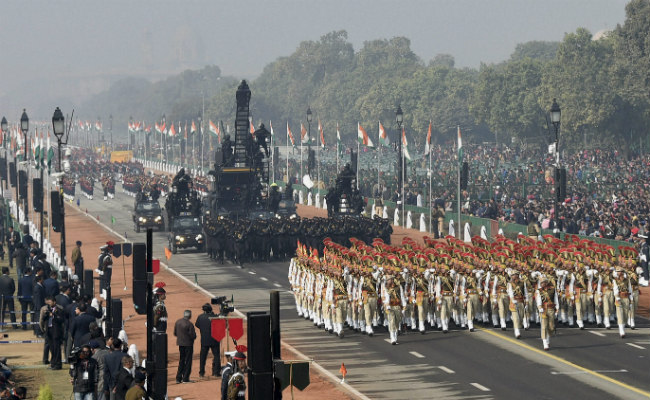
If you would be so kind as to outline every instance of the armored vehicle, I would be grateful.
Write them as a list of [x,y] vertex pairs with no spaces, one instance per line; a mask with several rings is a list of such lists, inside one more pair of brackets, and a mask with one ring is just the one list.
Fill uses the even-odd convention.
[[147,199],[143,199],[140,201],[136,200],[132,217],[133,215],[134,228],[136,232],[140,232],[141,229],[153,228],[157,228],[161,231],[165,231],[165,223],[163,215],[163,211],[157,200]]
[[173,254],[177,253],[178,249],[182,249],[194,247],[200,252],[205,251],[205,240],[202,225],[199,218],[191,215],[182,215],[182,214],[172,219],[170,226],[170,232],[168,237],[169,247]]

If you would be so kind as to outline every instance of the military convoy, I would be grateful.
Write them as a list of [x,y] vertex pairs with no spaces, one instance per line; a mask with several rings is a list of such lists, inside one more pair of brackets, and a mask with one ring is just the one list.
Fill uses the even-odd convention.
[[371,219],[360,216],[363,206],[363,200],[356,188],[355,173],[348,164],[337,177],[335,188],[330,188],[327,196],[328,218],[301,219],[296,213],[291,184],[287,185],[283,196],[275,182],[269,185],[269,155],[270,134],[262,124],[251,136],[249,117],[249,104],[251,91],[243,80],[237,90],[235,132],[234,142],[227,134],[220,149],[215,154],[214,168],[207,174],[211,185],[205,198],[194,187],[191,177],[182,168],[175,177],[165,204],[168,225],[170,230],[168,237],[169,248],[174,254],[180,249],[194,247],[201,251],[206,250],[211,258],[219,260],[230,259],[243,266],[244,262],[257,261],[286,260],[294,254],[298,240],[315,248],[321,248],[323,238],[328,237],[342,244],[348,243],[350,237],[356,237],[369,243],[374,237],[380,237],[388,244],[392,230],[388,221],[379,218]]

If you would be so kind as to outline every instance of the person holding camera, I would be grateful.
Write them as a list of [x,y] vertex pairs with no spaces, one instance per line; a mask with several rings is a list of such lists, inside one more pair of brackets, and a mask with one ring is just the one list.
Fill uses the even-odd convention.
[[39,325],[45,336],[45,341],[43,359],[47,360],[48,349],[51,354],[50,361],[50,369],[56,370],[60,370],[62,365],[61,354],[61,346],[63,335],[64,309],[58,304],[53,296],[46,296],[46,305],[40,309]]
[[202,379],[205,375],[205,366],[209,352],[211,351],[213,356],[212,369],[212,376],[220,376],[221,369],[220,362],[220,343],[211,336],[211,318],[215,317],[212,307],[208,302],[202,306],[203,314],[199,315],[194,325],[199,329],[201,336],[200,364],[199,369],[199,375]]
[[95,390],[95,386],[97,382],[97,361],[91,357],[91,347],[88,345],[84,345],[78,353],[78,359],[72,365],[70,371],[72,385],[73,383],[74,400],[94,400]]

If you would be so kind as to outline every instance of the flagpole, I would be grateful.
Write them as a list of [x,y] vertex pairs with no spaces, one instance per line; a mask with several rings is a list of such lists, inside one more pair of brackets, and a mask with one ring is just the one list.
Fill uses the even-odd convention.
[[289,179],[289,136],[288,123],[287,121],[287,125],[286,144],[286,167],[287,185],[288,185],[290,180]]
[[196,169],[196,162],[195,143],[195,138],[196,132],[193,132],[192,135],[192,163],[193,169]]
[[[405,202],[404,194],[405,176],[405,158],[404,154],[405,150],[405,146],[402,146],[402,152],[401,156],[402,166],[401,170],[402,174],[401,179],[402,184],[401,187],[401,191],[402,213],[402,220],[401,218],[402,226],[405,227],[406,226],[404,218]],[[403,141],[404,134],[404,130],[402,130],[402,136],[401,140]]]
[[428,231],[430,234],[432,230],[431,225],[432,227],[432,220],[431,222],[432,214],[432,158],[431,154],[432,152],[431,145],[429,144],[429,178],[429,190],[428,194],[429,212],[429,227]]
[[360,150],[360,144],[358,140],[357,141],[357,156],[356,175],[356,181],[357,191],[359,188],[359,168]]
[[303,147],[302,128],[302,123],[301,125],[301,138],[300,157],[300,170],[299,185],[302,181],[303,175]]
[[378,145],[377,164],[377,190],[379,193],[380,189],[380,161],[382,149],[382,145],[380,140]]
[[[461,219],[461,183],[460,185],[461,177],[461,167],[462,163],[460,150],[458,153],[458,159],[457,186],[458,206],[457,204],[458,224],[458,229],[455,230],[458,232],[458,238],[462,240],[461,232],[462,228]],[[458,132],[460,130],[459,125],[457,127]]]

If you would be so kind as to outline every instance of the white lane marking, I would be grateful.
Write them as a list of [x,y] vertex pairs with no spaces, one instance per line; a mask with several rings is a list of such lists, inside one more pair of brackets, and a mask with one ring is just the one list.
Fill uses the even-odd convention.
[[642,344],[650,344],[650,341],[638,341],[635,343]]
[[606,335],[600,332],[596,331],[595,331],[589,330],[591,331],[587,331],[595,335],[602,337],[606,336]]
[[566,372],[552,371],[551,374],[554,375],[568,375],[587,374],[592,372],[605,373],[624,373],[628,372],[628,370],[622,369],[618,370],[605,370],[583,371],[574,371]]
[[449,374],[453,374],[456,372],[444,366],[439,366],[436,368],[438,368],[445,372]]
[[277,283],[274,283],[274,286],[279,288],[283,286],[282,285]]
[[490,391],[490,389],[478,383],[469,383],[473,386],[482,391]]
[[268,278],[264,277],[259,278],[263,281],[268,281]]
[[632,347],[637,348],[643,350],[645,350],[645,347],[637,345],[633,343],[625,343],[628,345]]
[[413,351],[412,351],[408,353],[418,358],[425,358],[425,356],[417,352]]
[[252,271],[248,271],[248,273],[252,275],[256,275],[256,272]]

